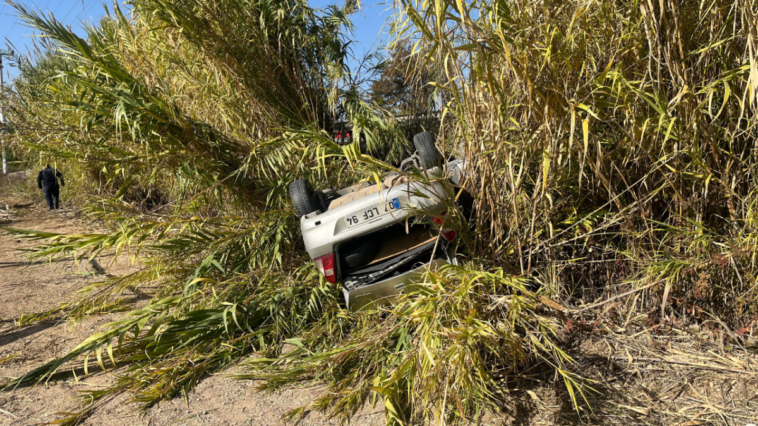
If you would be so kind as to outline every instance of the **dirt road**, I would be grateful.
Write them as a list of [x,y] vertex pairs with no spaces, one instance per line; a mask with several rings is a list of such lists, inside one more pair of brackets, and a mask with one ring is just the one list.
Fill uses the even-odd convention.
[[[22,314],[43,311],[71,298],[78,289],[99,279],[88,264],[65,261],[52,264],[41,262],[28,262],[25,253],[18,250],[31,247],[34,243],[0,232],[0,341],[0,383],[11,377],[16,377],[56,357],[62,356],[104,324],[119,318],[119,314],[105,315],[87,319],[74,328],[68,323],[47,322],[23,328],[17,327],[13,321]],[[237,380],[215,375],[204,381],[189,395],[188,404],[181,398],[163,402],[141,414],[125,395],[110,402],[83,424],[117,426],[160,425],[284,425],[281,416],[294,408],[304,405],[317,396],[316,390],[311,388],[294,388],[271,394],[262,394],[255,391],[256,382]],[[73,376],[32,387],[0,394],[0,425],[29,425],[51,422],[61,417],[55,413],[78,410],[76,395],[80,391],[104,387],[114,379],[109,371],[84,377],[79,373],[78,380]],[[0,208],[5,209],[6,202],[12,209],[0,212],[0,226],[68,233],[95,232],[91,225],[78,221],[70,210],[48,212],[41,199],[34,203],[0,198]],[[354,425],[384,425],[383,409],[367,407],[352,421]],[[308,412],[301,425],[339,424],[338,420],[330,419],[317,412]],[[101,264],[112,274],[124,273],[134,266],[102,258]]]

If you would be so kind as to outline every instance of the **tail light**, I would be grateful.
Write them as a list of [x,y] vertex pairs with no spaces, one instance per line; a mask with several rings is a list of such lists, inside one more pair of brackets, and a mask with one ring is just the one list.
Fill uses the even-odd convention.
[[331,283],[336,283],[337,279],[335,265],[335,253],[330,253],[330,254],[317,258],[314,261],[317,268],[320,273]]
[[[443,228],[440,232],[445,240],[449,242],[451,242],[456,237],[456,233],[455,231],[451,229],[447,229]],[[436,224],[442,226],[444,222],[443,217],[434,217],[433,220]]]

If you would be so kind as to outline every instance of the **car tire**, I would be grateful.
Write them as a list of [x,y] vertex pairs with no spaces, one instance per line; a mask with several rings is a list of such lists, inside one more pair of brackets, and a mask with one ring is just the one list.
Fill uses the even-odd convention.
[[371,262],[379,251],[381,244],[373,239],[365,238],[345,243],[340,249],[341,267],[350,270],[358,268]]
[[312,212],[318,210],[318,206],[316,193],[310,183],[307,179],[300,179],[291,183],[289,187],[290,196],[297,216],[299,218]]
[[427,170],[440,165],[440,156],[435,146],[434,137],[431,132],[424,132],[415,135],[413,140],[418,156],[420,159],[422,167]]

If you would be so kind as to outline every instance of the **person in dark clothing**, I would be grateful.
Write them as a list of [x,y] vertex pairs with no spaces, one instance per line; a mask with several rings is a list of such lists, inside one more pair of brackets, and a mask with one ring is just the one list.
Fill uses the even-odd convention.
[[[59,192],[61,186],[65,186],[65,182],[62,174],[55,169],[51,168],[49,164],[47,164],[45,169],[40,172],[37,179],[38,187],[43,190],[50,211],[59,208]],[[60,179],[60,186],[58,182]]]

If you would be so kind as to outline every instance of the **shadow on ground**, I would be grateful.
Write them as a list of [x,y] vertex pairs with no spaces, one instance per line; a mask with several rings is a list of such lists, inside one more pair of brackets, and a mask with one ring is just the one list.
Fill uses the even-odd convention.
[[27,327],[10,329],[8,332],[0,332],[0,347],[23,339],[45,330],[55,325],[55,322],[51,321],[44,321]]

